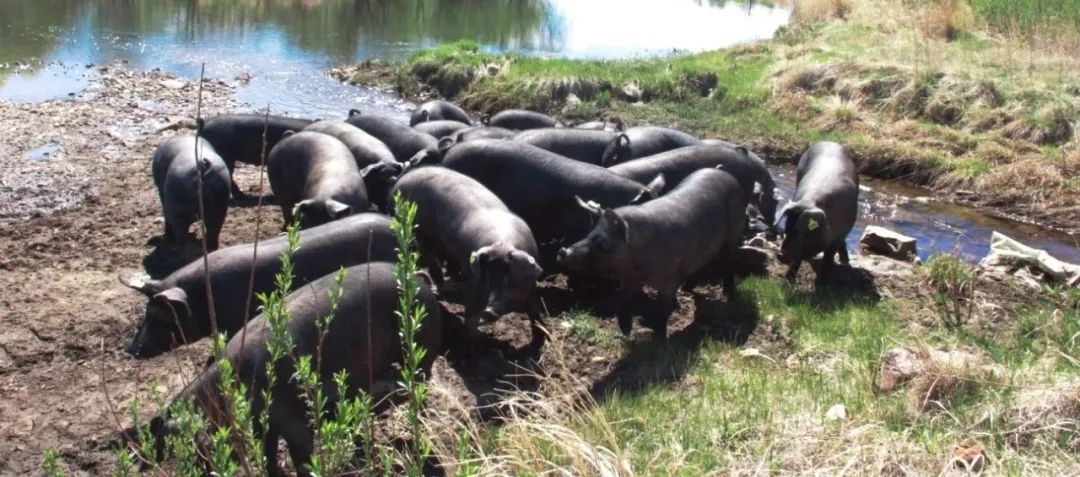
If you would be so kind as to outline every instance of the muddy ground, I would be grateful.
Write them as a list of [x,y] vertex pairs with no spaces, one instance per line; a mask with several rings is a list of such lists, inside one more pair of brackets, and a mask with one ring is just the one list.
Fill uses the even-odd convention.
[[[0,281],[0,475],[39,474],[42,450],[57,448],[65,466],[76,473],[101,474],[112,469],[114,456],[105,446],[119,427],[129,425],[125,405],[138,396],[145,414],[155,408],[147,396],[153,391],[169,397],[197,372],[207,353],[206,341],[151,359],[137,362],[122,352],[142,317],[144,298],[119,284],[117,274],[140,272],[144,261],[182,263],[176,252],[152,246],[164,227],[149,171],[153,147],[169,135],[192,133],[182,126],[195,116],[197,85],[157,72],[135,72],[105,68],[90,89],[70,100],[27,104],[0,104]],[[538,360],[540,373],[573,375],[564,381],[601,395],[612,386],[635,386],[621,377],[631,375],[619,359],[626,350],[572,337],[570,322],[563,319],[579,309],[610,318],[613,304],[605,298],[583,298],[568,292],[562,276],[542,285],[543,302],[555,343]],[[716,286],[706,286],[682,295],[670,332],[691,344],[704,334],[765,348],[783,343],[783,334],[757,323],[755,316],[732,316],[739,307],[724,302]],[[501,359],[485,359],[483,367],[440,361],[435,379],[455,397],[470,406],[490,403],[488,392],[513,380],[520,370]],[[256,222],[261,212],[260,238],[276,235],[282,221],[276,206],[246,204],[231,207],[222,238],[222,246],[251,241],[256,235]],[[240,110],[228,85],[204,81],[204,115]],[[528,339],[528,323],[522,318],[499,321],[488,330],[504,346],[523,345]],[[240,185],[251,192],[258,191],[259,175],[254,167],[239,168]],[[874,279],[858,268],[846,279],[875,295]],[[901,292],[906,287],[888,287],[889,277],[878,277],[877,286],[884,295]],[[29,159],[25,152],[52,145],[50,157]],[[603,319],[600,328],[613,335],[616,327],[611,319]],[[451,293],[445,303],[447,310],[461,313]],[[687,328],[695,321],[722,324],[703,328]],[[647,341],[648,331],[638,331],[636,338]],[[809,271],[804,269],[803,281],[810,281]]]

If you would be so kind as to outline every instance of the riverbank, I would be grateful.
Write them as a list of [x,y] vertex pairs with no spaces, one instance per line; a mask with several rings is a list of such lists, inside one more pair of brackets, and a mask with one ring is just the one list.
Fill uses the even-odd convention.
[[797,2],[795,21],[772,40],[729,49],[655,59],[604,61],[547,59],[480,52],[474,43],[445,44],[401,62],[374,62],[334,69],[333,76],[356,84],[384,88],[413,99],[448,97],[479,113],[515,107],[537,109],[570,121],[618,117],[628,124],[672,125],[704,137],[722,138],[749,145],[773,161],[786,161],[814,141],[829,139],[848,144],[860,160],[863,174],[928,187],[947,200],[985,208],[996,214],[1075,234],[1080,233],[1080,147],[1074,131],[1080,110],[1080,37],[1074,30],[1042,28],[1038,35],[1004,34],[1007,29],[987,22],[964,1],[932,2],[914,8],[893,0]]

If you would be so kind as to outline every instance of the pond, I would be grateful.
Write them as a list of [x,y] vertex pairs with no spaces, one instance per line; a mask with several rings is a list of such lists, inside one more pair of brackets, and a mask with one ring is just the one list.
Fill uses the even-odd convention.
[[[326,76],[328,67],[375,58],[400,59],[419,49],[465,38],[477,41],[486,51],[517,51],[532,55],[584,58],[616,58],[706,50],[768,38],[788,22],[792,10],[783,2],[676,0],[296,0],[2,0],[0,12],[0,100],[35,101],[64,96],[84,88],[95,66],[123,60],[136,69],[159,68],[188,77],[197,76],[201,64],[206,63],[207,76],[239,85],[240,100],[257,109],[269,104],[274,112],[313,117],[341,117],[350,107],[393,114],[402,118],[413,105],[390,95],[342,84]],[[866,181],[858,230],[849,237],[853,244],[864,224],[882,224],[919,239],[922,257],[938,252],[956,252],[975,261],[987,252],[991,231],[997,230],[1070,261],[1080,262],[1077,238],[987,216],[969,208],[925,200],[921,191],[886,183]],[[788,195],[793,185],[789,169],[777,168],[778,181]]]

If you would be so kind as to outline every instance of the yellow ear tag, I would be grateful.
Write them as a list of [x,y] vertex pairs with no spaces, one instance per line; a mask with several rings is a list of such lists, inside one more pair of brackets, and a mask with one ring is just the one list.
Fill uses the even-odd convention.
[[819,223],[814,219],[809,219],[808,226],[809,230],[812,231],[816,230],[819,226]]
[[469,258],[470,265],[475,265],[477,261],[479,252],[479,250],[474,250],[470,255],[470,260]]

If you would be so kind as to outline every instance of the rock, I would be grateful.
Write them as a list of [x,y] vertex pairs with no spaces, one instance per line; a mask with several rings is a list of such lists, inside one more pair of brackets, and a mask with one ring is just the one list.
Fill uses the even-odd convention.
[[828,409],[825,416],[827,420],[832,421],[840,421],[847,420],[848,416],[845,406],[841,404],[836,404]]
[[621,92],[622,98],[630,102],[640,102],[642,98],[643,92],[640,87],[640,86],[635,83],[630,82],[623,85]]
[[914,264],[919,262],[917,257],[912,261],[902,261],[877,255],[859,255],[852,258],[852,265],[865,270],[873,276],[880,276],[903,277],[911,276],[914,272]]
[[195,119],[187,117],[170,117],[167,124],[157,129],[156,133],[160,134],[161,132],[168,131],[174,131],[186,129],[191,129],[193,130],[197,128],[197,124]]
[[159,82],[164,87],[170,89],[181,89],[186,86],[186,82],[176,79],[166,79]]
[[924,369],[924,359],[915,351],[906,347],[901,347],[887,350],[881,357],[876,385],[881,392],[889,392],[894,390],[904,383],[915,377]]
[[875,384],[881,392],[890,392],[925,373],[937,372],[960,373],[966,376],[976,375],[989,377],[998,373],[999,369],[992,364],[990,358],[984,354],[960,349],[951,350],[945,349],[916,349],[909,347],[898,347],[885,351],[880,360],[878,375]]
[[[1041,275],[1042,280],[1074,287],[1080,286],[1080,265],[1071,264],[1057,259],[1045,251],[1026,246],[996,231],[992,235],[990,253],[978,263],[980,268],[993,274],[1002,275],[1016,275],[1019,271],[1036,272]],[[1021,276],[1029,279],[1022,282],[1037,286],[1036,276]]]
[[564,114],[566,114],[577,110],[581,106],[582,102],[580,98],[576,94],[571,93],[567,96],[565,104],[562,110]]
[[861,247],[866,251],[902,260],[910,260],[917,256],[917,240],[882,227],[870,225],[866,227],[860,241]]

